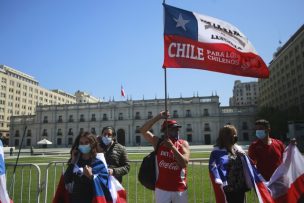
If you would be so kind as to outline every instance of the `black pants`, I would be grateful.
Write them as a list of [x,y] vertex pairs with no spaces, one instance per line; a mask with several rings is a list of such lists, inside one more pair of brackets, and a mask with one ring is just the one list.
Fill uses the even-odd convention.
[[245,192],[243,191],[239,191],[237,192],[225,192],[228,203],[244,203],[245,197]]

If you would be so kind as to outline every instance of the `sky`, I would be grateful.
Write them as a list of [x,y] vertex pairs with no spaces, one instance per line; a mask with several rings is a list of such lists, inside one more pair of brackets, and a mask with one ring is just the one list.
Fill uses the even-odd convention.
[[[164,72],[162,68],[163,60],[163,0],[133,0],[125,1],[113,0],[109,1],[101,0],[0,0],[0,63],[21,71],[35,77],[42,87],[49,89],[60,89],[71,94],[79,90],[84,91],[96,97],[107,101],[113,98],[117,101],[129,99],[138,100],[145,99],[164,98]],[[304,0],[210,0],[167,0],[166,4],[213,17],[229,22],[238,28],[251,42],[264,61],[268,65],[278,47],[283,45],[304,23]],[[243,82],[258,81],[254,78],[245,77],[193,69],[167,69],[167,89],[170,98],[183,97],[219,95],[221,106],[228,106],[235,79]],[[123,86],[127,97],[123,99],[120,94],[121,86]]]

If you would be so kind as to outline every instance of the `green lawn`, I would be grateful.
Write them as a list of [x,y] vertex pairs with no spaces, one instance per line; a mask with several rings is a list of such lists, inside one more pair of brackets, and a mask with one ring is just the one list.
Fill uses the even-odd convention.
[[[9,186],[13,179],[12,175],[13,167],[9,166],[7,169],[7,181],[8,189],[15,203],[28,202],[38,202],[33,198],[37,196],[37,186],[38,176],[34,166],[29,167],[27,166],[17,168],[15,182],[15,187],[10,190]],[[188,172],[189,202],[215,202],[213,191],[211,187],[207,165],[202,162],[191,162],[188,167]],[[154,202],[153,196],[153,192],[144,188],[137,180],[137,175],[140,163],[133,160],[141,160],[146,154],[129,154],[129,159],[132,160],[130,173],[124,177],[123,184],[127,192],[128,202],[139,202],[137,203],[146,202]],[[51,202],[51,200],[64,167],[62,164],[57,164],[56,167],[52,164],[48,169],[47,202]],[[48,163],[52,161],[61,161],[65,162],[69,158],[64,156],[44,157],[36,157],[23,158],[19,158],[19,163],[31,163],[40,164],[39,166],[41,170],[41,183],[44,183],[47,165],[41,165],[41,163]],[[198,153],[192,153],[190,158],[208,158],[210,153],[200,152]],[[253,202],[254,195],[250,193],[248,202]],[[43,191],[40,196],[40,202],[43,202],[45,193]],[[16,160],[7,159],[5,163],[15,163]],[[31,199],[27,198],[31,195]],[[23,173],[23,179],[21,178]],[[30,181],[32,185],[29,185]]]

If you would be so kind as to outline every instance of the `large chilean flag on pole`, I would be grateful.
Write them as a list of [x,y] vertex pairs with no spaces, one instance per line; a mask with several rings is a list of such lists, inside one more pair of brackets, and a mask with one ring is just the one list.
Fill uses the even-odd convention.
[[190,68],[207,70],[236,75],[261,78],[269,78],[269,71],[265,63],[257,53],[252,45],[245,35],[234,26],[224,21],[215,18],[184,10],[164,4],[164,61],[163,68]]

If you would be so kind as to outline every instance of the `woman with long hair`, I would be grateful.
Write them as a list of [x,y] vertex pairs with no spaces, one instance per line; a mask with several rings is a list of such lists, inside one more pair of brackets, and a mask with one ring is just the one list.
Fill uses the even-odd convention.
[[245,153],[239,145],[237,145],[238,138],[237,133],[235,126],[231,125],[226,125],[220,129],[216,144],[210,156],[209,163],[209,167],[210,175],[214,190],[216,194],[216,202],[240,203],[243,203],[245,199],[245,192],[248,191],[243,170],[243,167],[241,158]]
[[69,195],[69,199],[71,203],[89,203],[93,202],[94,198],[104,198],[104,201],[111,201],[111,196],[108,187],[108,173],[105,161],[98,157],[97,151],[98,142],[96,138],[92,133],[88,132],[83,132],[78,135],[75,140],[70,152],[71,156],[68,162],[68,167],[64,174],[64,179],[65,187],[68,191]]

